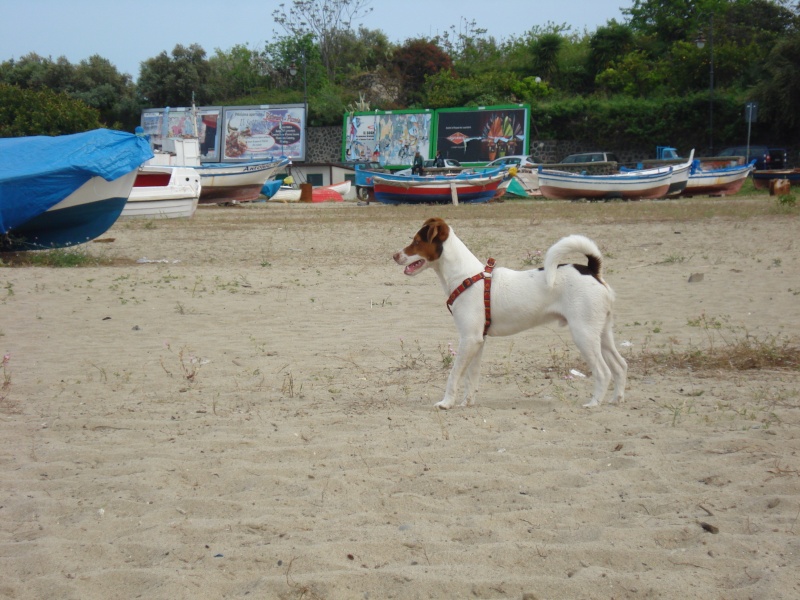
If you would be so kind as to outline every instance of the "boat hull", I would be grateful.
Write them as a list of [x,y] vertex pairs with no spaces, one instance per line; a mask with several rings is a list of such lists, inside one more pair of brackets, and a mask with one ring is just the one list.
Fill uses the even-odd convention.
[[753,168],[753,164],[744,166],[706,171],[700,171],[690,174],[686,188],[682,193],[683,196],[705,195],[716,196],[732,195],[738,193]]
[[596,175],[584,175],[565,172],[539,170],[539,189],[544,197],[552,199],[565,199],[574,200],[578,199],[601,200],[616,199],[631,200],[660,198],[665,196],[669,190],[671,178],[671,172],[658,173],[649,175],[629,174],[620,174],[604,176]]
[[374,196],[377,201],[386,204],[452,204],[456,199],[458,203],[486,203],[493,199],[505,177],[504,173],[497,171],[488,175],[482,174],[468,176],[464,174],[452,177],[442,176],[425,177],[389,175],[385,176],[375,175],[373,179]]
[[197,209],[201,188],[199,174],[192,168],[184,167],[144,166],[139,169],[135,182],[120,218],[148,218],[152,219],[171,218],[191,218]]
[[288,161],[269,161],[253,163],[233,164],[204,164],[198,167],[193,167],[201,174],[201,185],[200,204],[238,203],[254,201],[258,199],[266,181],[272,178],[279,169],[285,166]]
[[[454,202],[450,186],[404,188],[393,185],[387,185],[376,182],[374,186],[375,199],[381,203],[390,204],[450,204]],[[499,185],[499,181],[492,184],[478,186],[464,185],[456,187],[457,198],[459,203],[482,203],[489,202],[494,196]]]
[[61,248],[85,243],[103,234],[117,221],[125,206],[137,173],[135,170],[111,182],[106,181],[101,177],[93,177],[66,198],[46,211],[15,227],[1,243],[3,251],[22,251]]

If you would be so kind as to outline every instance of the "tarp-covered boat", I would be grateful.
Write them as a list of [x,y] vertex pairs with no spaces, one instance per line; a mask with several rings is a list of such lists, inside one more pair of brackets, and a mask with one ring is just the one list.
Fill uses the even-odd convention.
[[53,137],[39,136],[0,139],[0,247],[4,250],[25,250],[64,247],[86,242],[102,234],[117,220],[125,205],[136,177],[138,167],[154,155],[145,139],[126,132],[99,129],[83,133]]

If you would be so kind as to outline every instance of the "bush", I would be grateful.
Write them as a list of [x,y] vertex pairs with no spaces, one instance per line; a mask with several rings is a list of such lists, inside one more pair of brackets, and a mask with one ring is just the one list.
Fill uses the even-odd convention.
[[32,135],[59,135],[77,133],[102,127],[99,118],[99,111],[90,107],[83,102],[72,98],[66,94],[54,92],[46,88],[39,90],[22,89],[12,85],[0,84],[0,137],[16,137]]

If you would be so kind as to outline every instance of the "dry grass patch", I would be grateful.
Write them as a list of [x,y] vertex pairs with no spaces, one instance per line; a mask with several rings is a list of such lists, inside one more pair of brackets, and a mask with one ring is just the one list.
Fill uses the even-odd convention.
[[664,349],[656,351],[645,346],[640,353],[629,358],[630,365],[645,372],[672,369],[689,369],[696,372],[725,370],[742,371],[755,369],[768,370],[800,370],[800,341],[794,336],[767,334],[761,337],[750,334],[747,330],[726,324],[724,319],[712,317],[703,314],[695,319],[690,319],[688,325],[701,328],[704,341],[700,344],[692,343],[685,349],[672,342]]

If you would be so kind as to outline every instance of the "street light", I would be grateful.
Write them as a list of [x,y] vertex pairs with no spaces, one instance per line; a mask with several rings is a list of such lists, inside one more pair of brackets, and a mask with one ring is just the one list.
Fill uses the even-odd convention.
[[[713,38],[713,13],[709,18],[709,24],[708,35],[710,60],[709,83],[709,154],[713,156],[713,105],[714,83],[714,61]],[[696,41],[697,47],[701,49],[705,46],[706,39],[701,32]]]
[[[303,101],[305,117],[304,118],[304,128],[307,128],[308,118],[307,88],[307,74],[306,67],[307,65],[305,55],[302,58],[303,80]],[[293,78],[299,72],[295,62],[292,62],[289,68],[289,72]]]

